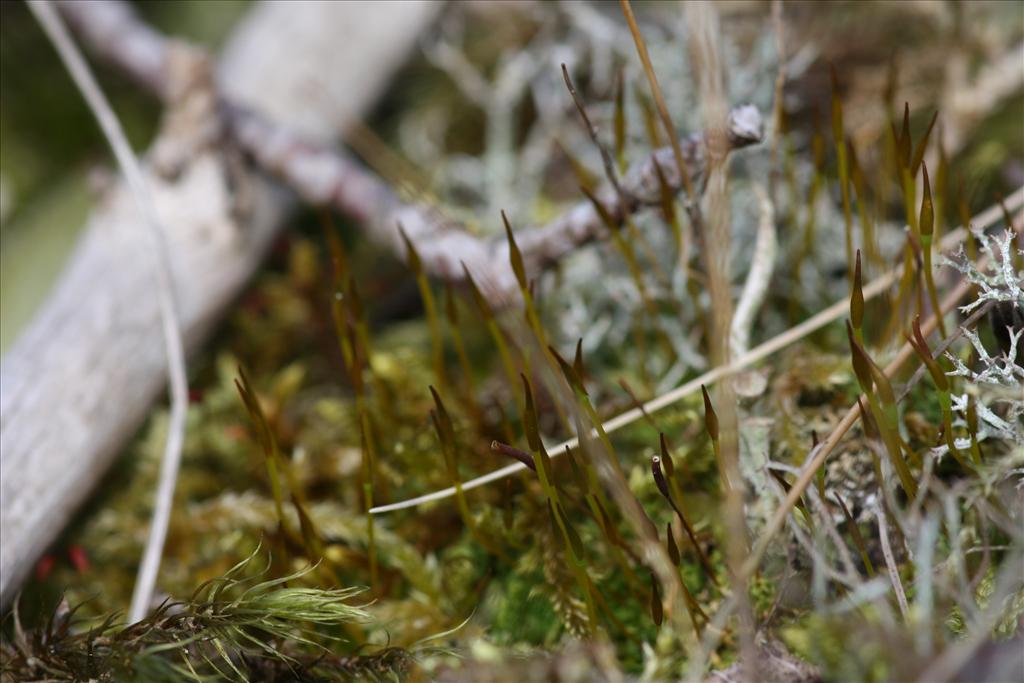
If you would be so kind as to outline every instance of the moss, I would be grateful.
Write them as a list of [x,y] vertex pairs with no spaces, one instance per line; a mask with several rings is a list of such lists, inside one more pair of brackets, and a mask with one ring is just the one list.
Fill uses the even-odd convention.
[[[197,585],[231,585],[230,568],[260,546],[268,552],[266,579],[257,617],[269,618],[284,600],[294,622],[256,660],[238,631],[223,639],[230,654],[199,652],[258,679],[287,675],[278,655],[293,657],[312,676],[411,678],[419,660],[441,668],[452,659],[445,650],[423,655],[433,634],[471,658],[464,670],[484,665],[515,667],[545,650],[544,666],[654,678],[678,675],[694,652],[685,636],[652,621],[650,558],[637,555],[636,530],[605,489],[594,486],[581,455],[579,477],[563,454],[554,452],[549,482],[529,471],[465,493],[463,510],[449,499],[367,521],[366,506],[402,500],[492,471],[511,462],[489,448],[493,440],[540,453],[536,431],[553,441],[569,434],[572,409],[554,401],[560,376],[542,352],[547,340],[563,354],[582,336],[582,362],[589,399],[602,416],[611,417],[704,370],[708,312],[699,258],[688,264],[691,289],[680,281],[675,233],[657,211],[638,216],[632,243],[582,248],[553,275],[532,283],[537,304],[528,325],[514,309],[498,316],[511,370],[474,299],[455,291],[452,308],[438,283],[426,280],[343,224],[335,248],[347,254],[347,268],[333,271],[320,214],[301,214],[205,353],[193,361],[187,442],[159,588],[190,610]],[[890,584],[847,574],[831,535],[806,520],[807,501],[773,541],[747,589],[755,616],[830,680],[914,680],[933,655],[972,631],[950,574],[949,514],[957,515],[964,545],[1015,546],[986,515],[1004,502],[1010,460],[989,462],[978,477],[948,460],[932,471],[933,492],[908,515],[907,500],[896,499],[895,560],[911,601],[923,599],[915,560],[901,549],[916,547],[922,516],[944,514],[934,549],[935,622],[907,628],[888,595],[862,597]],[[45,626],[61,594],[91,620],[125,606],[145,530],[167,415],[159,408],[120,459],[94,500],[53,549],[22,597],[22,615],[37,649],[56,643],[73,674],[96,674],[80,658],[91,621],[57,634]],[[781,167],[771,168],[767,150],[754,150],[734,166],[734,240],[747,243],[757,218],[743,202],[753,182],[773,178],[781,248],[769,298],[754,334],[766,337],[849,292],[844,267],[831,251],[843,238],[835,165],[802,144],[816,133],[797,109],[789,114]],[[860,392],[842,326],[836,324],[761,362],[769,386],[738,403],[750,475],[761,483],[744,501],[755,544],[781,491],[760,465],[799,467]],[[676,520],[649,467],[664,432],[674,461],[673,488],[722,588],[714,586],[684,537],[678,575],[702,610],[713,617],[730,600],[720,476],[699,397],[691,396],[612,433],[609,442],[629,489],[664,541],[666,525]],[[374,116],[388,142],[397,145],[420,126],[434,137],[420,142],[445,152],[423,175],[477,227],[498,226],[497,216],[480,215],[488,161],[464,157],[486,150],[489,122],[455,95],[450,77],[418,59]],[[855,204],[892,244],[865,250],[865,270],[871,278],[902,254],[904,209],[884,138],[877,138],[878,155],[860,153],[854,174]],[[858,427],[828,459],[829,475],[814,492],[833,520],[840,516],[831,499],[846,495],[871,552],[877,545],[873,508],[872,436]],[[467,33],[465,49],[486,75],[508,56],[539,49],[523,42],[580,30],[578,13],[605,10],[554,8],[559,15],[545,28],[525,14],[504,25],[483,14],[463,17],[492,34]],[[941,416],[938,396],[926,380],[900,405],[901,430],[916,477],[936,438]],[[917,303],[913,290],[901,302],[891,299],[865,306],[864,331],[871,357],[885,362]],[[556,182],[511,209],[525,217],[561,213],[570,179],[563,156],[593,160],[566,135],[565,150],[539,171]],[[956,162],[990,175],[1016,143],[1000,109],[992,113],[991,135],[973,137]],[[301,641],[308,609],[359,603],[330,591],[368,584],[366,615],[319,625],[309,638],[326,652]],[[624,155],[648,151],[637,85],[625,87]],[[110,670],[147,680],[188,678],[168,655],[110,665]],[[598,69],[589,60],[579,83],[600,126],[609,118]],[[739,658],[739,619],[727,619],[709,662],[719,668]],[[994,637],[1014,637],[1024,607],[1024,592],[1007,598]],[[512,138],[518,145],[542,109],[521,103]],[[855,58],[836,59],[844,88],[861,88]],[[774,49],[760,27],[742,40],[753,57]],[[817,94],[811,74],[786,96],[787,103]],[[907,125],[920,140],[928,114],[916,107]],[[977,604],[991,600],[993,566],[978,588]],[[737,80],[771,85],[774,67]],[[844,92],[844,117],[854,120],[859,99]],[[904,37],[924,53],[922,22]],[[795,529],[815,543],[816,561],[792,535]],[[855,10],[848,4],[824,11],[830,21]],[[922,633],[934,633],[934,654],[918,647]],[[531,389],[531,410],[525,410],[520,370]],[[854,553],[846,521],[834,531]],[[807,7],[787,8],[798,30]],[[570,642],[594,634],[582,656]],[[1016,556],[1000,551],[989,558],[996,566]],[[110,624],[105,636],[124,637],[123,625]],[[821,578],[814,571],[821,560],[835,570]],[[457,168],[474,169],[458,183],[450,182]],[[971,577],[981,562],[976,552],[967,563]],[[874,25],[878,17],[857,15],[859,25]],[[934,71],[930,49],[920,74]],[[144,9],[161,22],[167,8]],[[425,126],[440,110],[443,126]],[[17,636],[7,623],[5,649]],[[235,385],[244,367],[243,398]]]

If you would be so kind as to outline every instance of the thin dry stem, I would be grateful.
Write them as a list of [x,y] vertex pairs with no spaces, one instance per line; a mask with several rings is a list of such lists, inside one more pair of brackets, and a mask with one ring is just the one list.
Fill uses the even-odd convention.
[[678,171],[683,180],[683,185],[692,201],[695,197],[692,180],[672,122],[646,46],[632,10],[630,0],[620,0],[620,5],[633,37],[647,78],[649,82],[659,115],[667,136],[670,140]]
[[909,607],[890,544],[888,532],[888,522],[882,506],[878,506],[876,515],[882,551],[890,581],[893,587],[902,616],[906,623],[909,619]]
[[778,246],[775,225],[774,206],[766,191],[756,182],[753,187],[759,201],[760,215],[753,256],[744,287],[736,307],[730,330],[730,345],[733,356],[738,357],[748,352],[751,333],[757,313],[763,303],[768,290],[775,263]]
[[54,7],[46,0],[30,0],[29,7],[53,44],[100,126],[130,187],[138,208],[153,239],[152,247],[157,265],[156,272],[162,327],[167,356],[170,387],[170,415],[150,531],[134,589],[128,620],[134,623],[145,617],[151,601],[165,542],[184,440],[188,395],[184,349],[176,299],[164,232],[138,161],[132,151],[118,119]]
[[771,17],[775,40],[776,50],[778,54],[778,69],[775,82],[772,121],[772,141],[770,149],[770,166],[771,170],[770,189],[774,198],[775,182],[780,170],[777,165],[778,157],[778,148],[782,137],[783,103],[783,97],[786,75],[785,27],[783,16],[783,0],[772,0],[771,9]]
[[[694,220],[702,234],[703,259],[710,292],[711,333],[706,336],[711,360],[718,366],[727,366],[730,361],[730,335],[733,313],[729,274],[730,270],[729,257],[731,238],[729,210],[727,162],[728,142],[724,131],[714,129],[715,124],[726,117],[723,70],[718,39],[720,30],[717,9],[710,2],[691,2],[684,5],[684,14],[687,21],[690,58],[696,78],[704,123],[708,130],[707,159],[707,210],[702,220]],[[745,486],[739,467],[739,423],[736,397],[732,382],[720,382],[715,387],[715,402],[720,428],[720,479],[724,493],[723,510],[726,524],[725,547],[732,592],[736,596],[740,623],[738,631],[744,677],[750,678],[757,654],[754,644],[754,620],[747,589],[748,578],[739,571],[748,551],[748,534],[743,503]]]
[[563,62],[561,66],[566,86],[570,93],[588,134],[601,156],[605,174],[607,180],[613,187],[622,205],[626,205],[628,202],[617,176],[613,159],[606,145],[602,143],[598,135],[598,130],[589,117],[584,104],[573,84],[566,66]]

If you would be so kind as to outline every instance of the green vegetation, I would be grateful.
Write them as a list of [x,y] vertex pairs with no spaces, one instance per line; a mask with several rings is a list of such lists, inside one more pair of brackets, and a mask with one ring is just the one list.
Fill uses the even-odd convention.
[[[412,167],[423,165],[423,147],[445,155],[419,190],[474,216],[479,229],[506,236],[522,305],[497,309],[471,281],[460,288],[430,279],[411,241],[404,242],[408,267],[319,210],[300,215],[207,349],[191,365],[187,442],[160,578],[161,606],[139,625],[123,623],[159,467],[167,414],[159,408],[91,502],[40,565],[4,626],[2,680],[615,680],[676,680],[742,662],[750,654],[800,658],[826,681],[883,681],[979,670],[977,680],[999,680],[969,649],[957,668],[942,668],[964,643],[1020,642],[1023,608],[1020,469],[1024,460],[1024,369],[1002,354],[986,313],[994,305],[1024,306],[1019,237],[1001,236],[1008,218],[990,221],[957,256],[938,247],[959,220],[1017,188],[987,178],[966,195],[983,142],[996,148],[987,158],[1024,160],[1022,133],[1002,125],[1003,107],[1024,107],[1019,95],[993,107],[994,126],[950,120],[916,92],[935,65],[938,37],[910,32],[903,39],[893,93],[864,93],[860,76],[885,72],[884,37],[873,37],[866,67],[851,46],[831,45],[832,71],[820,60],[791,75],[765,144],[734,156],[728,189],[734,260],[724,276],[740,290],[750,268],[760,210],[753,187],[768,188],[779,237],[774,273],[751,337],[758,345],[835,301],[849,300],[849,321],[833,323],[731,378],[736,406],[715,404],[711,385],[613,431],[602,423],[709,370],[713,332],[708,267],[701,258],[700,211],[670,192],[658,167],[660,206],[619,226],[584,180],[614,174],[667,141],[626,26],[616,14],[544,6],[535,15],[506,7],[506,19],[466,12],[464,35],[431,39],[453,44],[486,74],[517,53],[543,61],[556,40],[578,50],[571,96],[556,67],[542,84],[556,83],[561,147],[540,145],[539,178],[515,183],[508,215],[484,213],[499,191],[458,171],[468,154],[476,171],[488,169],[488,125],[457,91],[444,67],[418,59],[373,121]],[[723,53],[732,88],[770,112],[779,58],[764,10],[723,11]],[[579,199],[592,201],[610,230],[607,243],[582,247],[552,273],[526,272],[515,235]],[[682,10],[658,6],[639,18],[678,128],[701,129],[688,99],[700,94],[683,49],[685,26],[644,24]],[[910,9],[888,5],[872,19],[839,5],[785,9],[790,59],[822,22],[835,32],[848,12],[891,31]],[[771,537],[750,573],[730,562],[727,488],[740,485],[750,553]],[[512,131],[519,165],[543,115],[525,88]],[[601,18],[629,48],[610,49],[611,70],[583,50]],[[960,319],[932,315],[961,276],[974,284]],[[447,499],[377,516],[369,509],[451,487]],[[442,120],[440,140],[410,142],[407,130],[425,130],[429,111]],[[902,263],[906,271],[878,297],[865,294],[872,280]],[[517,462],[523,470],[485,486],[469,487],[472,479]],[[957,49],[976,57],[970,24],[957,13]],[[799,479],[824,446],[834,450],[806,486]],[[796,497],[777,534],[770,521],[788,494]],[[960,126],[958,149],[943,149],[942,126]],[[737,585],[744,587],[758,639],[737,604]],[[1022,31],[992,26],[990,31],[1009,46]],[[886,369],[906,342],[910,360],[898,370]],[[830,442],[851,407],[858,422]],[[986,5],[982,17],[996,23],[1006,10]],[[407,93],[400,86],[413,77],[434,79]],[[825,109],[831,111],[832,145],[821,130]],[[744,480],[729,482],[731,456]],[[916,104],[894,107],[908,89]]]

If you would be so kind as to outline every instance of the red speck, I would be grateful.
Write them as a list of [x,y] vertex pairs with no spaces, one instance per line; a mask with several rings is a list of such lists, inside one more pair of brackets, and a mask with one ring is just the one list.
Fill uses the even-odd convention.
[[39,560],[35,568],[35,577],[37,581],[42,581],[46,579],[52,571],[56,561],[56,558],[51,554],[46,554]]
[[189,390],[189,402],[193,404],[201,402],[204,396],[203,390],[197,388],[193,388]]
[[260,315],[263,313],[265,306],[265,299],[260,293],[255,292],[245,297],[241,304],[241,308],[252,315]]
[[235,441],[244,441],[247,439],[248,435],[244,427],[238,424],[233,424],[225,427],[224,432],[225,435]]
[[276,256],[282,256],[287,255],[291,248],[291,243],[292,241],[289,235],[283,233],[273,242],[271,249],[272,253]]
[[90,569],[90,563],[87,555],[85,551],[81,546],[76,544],[69,547],[68,550],[68,556],[71,563],[79,573],[84,573]]

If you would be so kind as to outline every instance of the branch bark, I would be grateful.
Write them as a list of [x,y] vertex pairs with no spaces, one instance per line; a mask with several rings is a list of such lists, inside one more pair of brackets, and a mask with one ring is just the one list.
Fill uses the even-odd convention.
[[[323,143],[323,136],[308,136],[307,127],[283,126],[280,118],[268,118],[253,110],[247,98],[238,97],[227,79],[221,92],[223,120],[234,140],[248,155],[294,190],[305,202],[331,207],[354,219],[371,238],[405,259],[405,248],[399,224],[416,248],[428,274],[454,283],[464,279],[463,263],[492,304],[499,307],[519,302],[518,285],[509,263],[508,245],[504,237],[486,241],[466,232],[462,226],[445,218],[434,206],[403,202],[390,185],[331,145]],[[62,7],[70,22],[101,57],[118,66],[158,97],[168,97],[167,85],[155,66],[167,59],[168,41],[125,10],[119,17],[100,18],[81,8],[81,3],[64,0]],[[577,247],[605,236],[607,229],[591,202],[584,200],[547,225],[517,230],[516,238],[531,276],[552,265]],[[659,164],[672,191],[678,194],[683,186],[672,147],[664,147],[634,165],[622,179],[622,193],[608,186],[597,195],[609,214],[619,221],[643,208],[660,205],[660,189],[655,164]],[[730,150],[760,142],[764,130],[759,110],[749,105],[735,108],[721,125]],[[698,133],[679,140],[694,188],[700,192],[706,159],[707,134]],[[109,38],[115,24],[123,38],[116,41]],[[266,55],[248,55],[253,58],[267,60]]]
[[[464,279],[463,263],[494,307],[519,303],[519,286],[510,265],[507,240],[503,237],[485,240],[466,232],[461,225],[448,220],[433,206],[402,202],[389,185],[333,148],[309,144],[299,136],[239,108],[228,105],[230,125],[237,142],[263,166],[282,179],[307,202],[330,206],[355,219],[370,237],[405,259],[405,248],[399,225],[414,245],[425,268],[432,276],[456,283]],[[585,200],[546,225],[516,230],[516,238],[528,273],[533,276],[581,246],[604,237],[608,230],[593,204]],[[661,196],[655,163],[659,165],[671,190],[677,194],[682,186],[671,147],[663,147],[632,166],[621,182],[621,194],[608,185],[597,194],[606,211],[618,222],[644,208],[660,205]],[[760,113],[751,105],[735,108],[724,123],[732,149],[738,149],[760,141],[762,128]],[[702,169],[706,134],[694,134],[681,141],[692,168]]]
[[[167,376],[153,276],[154,267],[131,195],[120,182],[95,207],[80,242],[49,299],[2,360],[0,399],[0,539],[0,605],[7,607],[38,555],[54,540],[106,470],[121,446],[142,423]],[[139,22],[125,5],[115,2],[63,2],[61,10],[92,46],[119,55],[136,79],[149,85],[169,105],[162,129],[147,157],[145,171],[161,221],[173,229],[167,237],[186,345],[196,348],[251,275],[294,202],[263,174],[243,164],[236,148],[224,137],[213,88],[212,65],[195,50],[167,40]],[[377,4],[311,3],[298,12],[293,3],[270,2],[257,5],[232,36],[218,74],[236,101],[271,112],[279,122],[323,143],[329,141],[351,116],[363,113],[390,78],[420,31],[438,10],[430,3]],[[332,84],[308,98],[308,90],[329,79]]]

